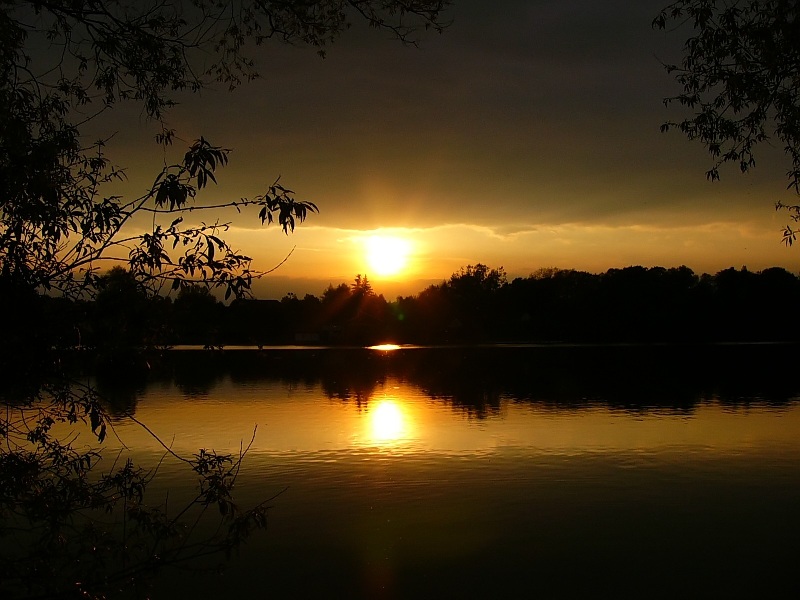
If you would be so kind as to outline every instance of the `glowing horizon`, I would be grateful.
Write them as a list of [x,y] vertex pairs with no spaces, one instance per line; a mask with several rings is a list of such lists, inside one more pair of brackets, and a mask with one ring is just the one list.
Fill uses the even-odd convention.
[[[395,228],[360,230],[305,224],[288,237],[277,231],[232,228],[228,234],[234,246],[258,250],[252,254],[256,268],[270,268],[294,249],[293,253],[282,267],[254,284],[254,292],[258,298],[280,298],[291,292],[301,297],[306,294],[320,296],[329,285],[351,284],[358,273],[368,277],[374,291],[391,301],[399,295],[408,296],[420,293],[428,286],[444,281],[464,266],[481,263],[493,268],[503,267],[509,278],[526,277],[541,268],[573,269],[595,273],[634,265],[671,268],[685,265],[698,274],[713,274],[726,268],[747,266],[752,272],[778,266],[796,274],[800,268],[800,255],[795,248],[787,248],[780,243],[781,214],[766,213],[761,220],[737,223],[723,221],[684,226],[563,224],[559,225],[526,225],[520,222],[512,229],[469,224],[447,224],[426,228]],[[365,255],[366,241],[373,237],[404,239],[413,245],[404,268],[393,275],[380,276],[368,265]]]
[[[271,47],[270,77],[256,80],[231,95],[217,92],[183,101],[169,113],[183,142],[200,136],[233,149],[230,164],[216,174],[219,184],[202,189],[197,203],[215,205],[232,199],[258,196],[279,176],[299,200],[312,201],[320,208],[287,237],[277,226],[261,227],[256,210],[230,211],[217,216],[231,227],[223,236],[235,250],[253,258],[253,270],[270,274],[254,283],[256,298],[280,298],[288,293],[321,295],[328,285],[351,284],[357,274],[368,277],[375,292],[389,299],[416,294],[472,263],[504,268],[510,280],[549,267],[597,272],[634,265],[673,267],[685,265],[702,274],[745,265],[753,271],[776,265],[800,272],[800,252],[780,244],[789,215],[774,210],[775,202],[796,203],[797,197],[786,186],[786,162],[780,147],[759,147],[757,168],[744,176],[735,168],[722,170],[720,182],[704,178],[710,159],[701,144],[688,143],[681,134],[660,134],[659,125],[675,116],[660,100],[674,93],[673,80],[653,57],[665,60],[683,47],[684,36],[653,32],[648,25],[662,5],[651,1],[602,7],[588,2],[586,11],[554,11],[548,4],[510,3],[495,27],[487,28],[482,2],[458,4],[458,22],[442,36],[426,37],[418,53],[378,40],[343,35],[324,62],[314,53]],[[113,184],[109,192],[137,198],[167,161],[181,160],[181,144],[166,153],[153,144],[159,125],[126,120],[136,114],[115,111],[93,122],[99,138],[108,129],[119,132],[106,145],[113,162],[126,169],[126,181]],[[393,250],[385,243],[368,258],[367,239],[404,240],[408,247]],[[133,224],[147,231],[151,224],[144,217]],[[289,82],[276,91],[273,81]]]

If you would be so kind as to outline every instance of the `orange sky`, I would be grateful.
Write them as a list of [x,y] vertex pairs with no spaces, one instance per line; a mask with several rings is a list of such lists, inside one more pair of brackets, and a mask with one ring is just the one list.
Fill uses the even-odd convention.
[[[774,211],[775,200],[793,201],[784,177],[788,166],[780,150],[767,147],[757,154],[758,166],[751,175],[723,169],[723,182],[708,183],[703,173],[711,166],[703,148],[673,134],[660,134],[660,123],[681,116],[663,107],[662,98],[678,91],[658,60],[674,60],[686,33],[652,31],[650,22],[665,1],[505,0],[496,3],[462,0],[452,10],[453,25],[442,35],[423,34],[419,48],[404,47],[381,33],[354,26],[320,59],[312,49],[266,44],[257,56],[262,79],[233,92],[211,89],[183,100],[168,119],[187,142],[201,136],[233,150],[230,165],[219,175],[220,187],[203,192],[203,201],[214,202],[258,194],[278,177],[302,199],[314,201],[321,210],[291,236],[258,226],[255,215],[223,215],[235,221],[227,239],[256,260],[256,268],[270,269],[295,248],[286,264],[254,288],[259,297],[280,297],[288,292],[320,294],[329,283],[351,282],[357,273],[367,273],[376,290],[391,299],[398,294],[412,294],[472,263],[505,268],[510,277],[524,276],[541,267],[577,268],[594,272],[631,265],[689,266],[698,272],[714,272],[730,266],[758,269],[776,265],[799,271],[800,254],[779,242],[788,216]],[[96,128],[119,130],[107,149],[115,161],[129,168],[128,192],[141,192],[165,160],[152,141],[155,128],[142,121],[137,107],[122,107]],[[380,234],[409,240],[407,268],[394,277],[372,274],[363,252],[363,239]]]

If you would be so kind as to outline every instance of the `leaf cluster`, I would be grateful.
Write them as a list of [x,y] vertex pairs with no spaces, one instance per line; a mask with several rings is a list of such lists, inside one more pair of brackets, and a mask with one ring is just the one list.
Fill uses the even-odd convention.
[[[26,69],[31,79],[46,85],[81,106],[99,104],[103,108],[125,100],[140,102],[148,116],[159,119],[175,104],[173,93],[184,90],[195,92],[215,81],[234,88],[259,76],[252,50],[270,39],[316,47],[320,55],[352,22],[352,15],[364,20],[371,26],[388,31],[405,43],[415,43],[418,27],[440,31],[446,26],[441,17],[451,2],[447,0],[182,0],[168,3],[121,0],[100,3],[93,0],[30,0],[24,2],[4,3],[1,33],[11,42],[6,51],[25,67],[35,62],[36,53],[46,47],[55,58],[55,64],[43,70]],[[26,39],[38,47],[32,50],[24,46]]]
[[[686,42],[681,63],[664,65],[668,73],[672,73],[682,90],[679,94],[665,99],[665,104],[677,103],[692,113],[681,121],[664,123],[662,131],[675,128],[692,140],[698,140],[706,147],[714,162],[706,174],[709,180],[719,179],[721,166],[726,163],[736,164],[742,172],[747,172],[756,165],[755,148],[762,143],[779,139],[791,165],[787,173],[790,188],[800,195],[800,3],[795,0],[680,0],[669,5],[653,20],[653,27],[664,30],[674,23],[692,28],[692,34]],[[788,245],[793,239],[790,228],[784,238]]]

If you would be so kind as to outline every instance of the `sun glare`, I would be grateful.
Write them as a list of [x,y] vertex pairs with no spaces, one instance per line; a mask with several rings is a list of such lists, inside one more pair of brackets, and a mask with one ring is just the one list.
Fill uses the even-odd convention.
[[391,400],[383,400],[374,407],[371,411],[371,427],[372,439],[377,443],[385,443],[395,441],[403,437],[405,433],[404,415],[397,403]]
[[403,271],[407,264],[410,251],[410,242],[399,238],[375,235],[365,239],[365,249],[366,257],[370,270],[370,274],[375,274],[379,276],[388,276],[395,275]]
[[380,344],[368,347],[368,349],[383,352],[390,352],[395,351],[400,349],[400,345],[389,343]]

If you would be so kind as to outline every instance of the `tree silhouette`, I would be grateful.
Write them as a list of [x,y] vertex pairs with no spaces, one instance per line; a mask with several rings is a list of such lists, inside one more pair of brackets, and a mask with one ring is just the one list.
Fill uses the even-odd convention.
[[173,322],[176,339],[183,343],[211,346],[218,344],[218,339],[223,319],[222,306],[206,287],[199,285],[192,285],[181,289],[173,304]]
[[[710,153],[713,163],[706,176],[712,180],[719,179],[721,165],[732,162],[744,173],[756,165],[755,150],[758,145],[773,138],[779,140],[790,162],[788,173],[789,187],[800,195],[800,71],[800,4],[794,0],[749,0],[742,2],[718,2],[714,0],[680,0],[665,7],[652,23],[654,27],[664,30],[674,22],[692,27],[692,34],[684,46],[682,63],[665,65],[668,72],[673,73],[682,90],[678,95],[665,99],[666,104],[676,103],[692,111],[692,115],[680,121],[663,124],[662,131],[675,127],[690,139],[700,141]],[[800,205],[784,205],[778,202],[778,208],[788,209],[794,221],[800,220]],[[796,231],[787,226],[783,239],[789,246],[796,240]]]
[[[85,427],[102,443],[107,433],[106,413],[96,389],[70,379],[66,364],[71,356],[45,327],[52,315],[51,294],[70,299],[95,298],[88,320],[102,324],[95,339],[124,344],[144,343],[143,300],[183,289],[188,304],[196,285],[222,289],[226,297],[246,297],[254,278],[263,276],[248,256],[225,242],[228,225],[215,211],[253,206],[262,224],[276,223],[287,234],[318,208],[312,202],[296,200],[292,191],[276,180],[255,197],[200,204],[195,201],[228,162],[229,150],[201,137],[181,152],[171,148],[178,136],[166,119],[178,92],[196,92],[213,83],[232,88],[256,77],[255,48],[272,40],[310,45],[322,53],[356,18],[389,32],[405,43],[414,43],[418,26],[441,30],[445,0],[222,0],[179,0],[172,2],[69,0],[4,2],[0,14],[0,242],[0,291],[8,326],[0,350],[3,414],[0,420],[0,533],[14,538],[0,547],[0,597],[100,597],[147,594],[141,583],[163,566],[189,561],[211,551],[229,552],[265,522],[265,503],[245,510],[233,501],[232,491],[244,453],[233,457],[202,450],[190,458],[175,455],[199,481],[197,493],[185,510],[213,508],[220,520],[218,534],[206,540],[180,540],[179,519],[145,500],[150,474],[123,460],[107,473],[97,473],[98,450],[75,450],[76,428]],[[135,103],[156,127],[165,165],[140,197],[119,197],[112,187],[127,175],[106,156],[107,139],[87,141],[88,124],[122,103]],[[106,514],[118,515],[123,525],[108,524]],[[104,275],[113,264],[125,267]]]
[[454,324],[460,330],[459,335],[462,339],[482,339],[490,332],[497,329],[499,313],[497,304],[500,289],[507,284],[504,268],[492,269],[483,264],[479,263],[461,269],[450,277],[443,287],[443,291],[453,307]]
[[366,296],[374,295],[374,292],[371,283],[370,283],[366,274],[362,276],[361,274],[357,274],[353,283],[351,286],[353,293],[357,295]]

